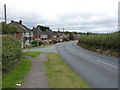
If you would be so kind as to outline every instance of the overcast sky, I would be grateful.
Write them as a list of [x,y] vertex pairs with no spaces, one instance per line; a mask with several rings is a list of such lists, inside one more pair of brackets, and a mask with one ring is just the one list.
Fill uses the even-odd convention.
[[101,33],[117,31],[118,25],[118,1],[120,0],[0,0],[0,21],[4,20],[3,13],[4,15],[3,8],[4,4],[8,5],[7,6],[7,23],[10,23],[11,20],[19,21],[21,16],[23,23],[23,24],[30,28],[34,27],[38,25],[42,25],[49,26],[52,30],[56,30],[60,29],[61,31],[64,27],[64,30],[74,31],[85,32],[89,32],[87,31],[98,33],[98,32]]

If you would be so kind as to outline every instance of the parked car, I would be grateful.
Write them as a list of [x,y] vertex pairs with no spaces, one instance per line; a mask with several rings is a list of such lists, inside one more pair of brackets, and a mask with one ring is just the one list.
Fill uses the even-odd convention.
[[50,42],[46,40],[45,40],[41,42],[43,43],[41,44],[48,43]]

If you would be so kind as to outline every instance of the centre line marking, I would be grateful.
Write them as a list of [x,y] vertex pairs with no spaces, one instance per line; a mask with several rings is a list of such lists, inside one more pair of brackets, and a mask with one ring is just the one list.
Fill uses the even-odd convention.
[[119,68],[118,67],[105,62],[101,61],[102,60],[97,60],[97,61],[107,65],[115,68]]
[[80,54],[84,56],[88,57],[90,57],[81,53]]

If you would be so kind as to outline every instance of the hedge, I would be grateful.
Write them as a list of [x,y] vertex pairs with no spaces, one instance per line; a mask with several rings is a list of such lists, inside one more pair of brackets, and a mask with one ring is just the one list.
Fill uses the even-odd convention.
[[2,70],[5,71],[7,70],[8,72],[21,58],[22,52],[21,48],[21,44],[20,41],[19,41],[15,38],[9,35],[3,35],[2,38]]
[[87,44],[91,46],[94,46],[98,48],[107,49],[119,49],[119,43],[118,45],[119,40],[118,42],[119,38],[120,37],[118,37],[120,33],[120,32],[116,32],[116,33],[107,34],[99,35],[94,35],[84,36],[80,36],[78,44],[82,43]]

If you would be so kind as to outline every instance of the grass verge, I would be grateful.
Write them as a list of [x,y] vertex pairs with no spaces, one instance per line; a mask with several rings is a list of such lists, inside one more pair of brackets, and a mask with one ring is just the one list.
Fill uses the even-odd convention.
[[32,52],[28,51],[30,52],[24,52],[25,56],[36,57],[39,55],[40,55],[41,52],[36,52],[38,51]]
[[40,48],[44,48],[44,46],[37,46],[39,47],[35,47],[23,48],[23,50],[26,49],[35,49]]
[[19,87],[15,85],[18,84],[19,82],[19,84],[23,82],[25,75],[30,71],[31,61],[30,61],[26,58],[25,57],[21,60],[20,60],[13,70],[12,70],[8,73],[4,74],[2,78],[2,88],[15,88]]
[[48,75],[49,79],[49,85],[53,88],[90,88],[90,86],[81,78],[70,68],[58,54],[52,53],[48,53],[48,61],[46,61],[44,62],[46,67],[46,74]]

